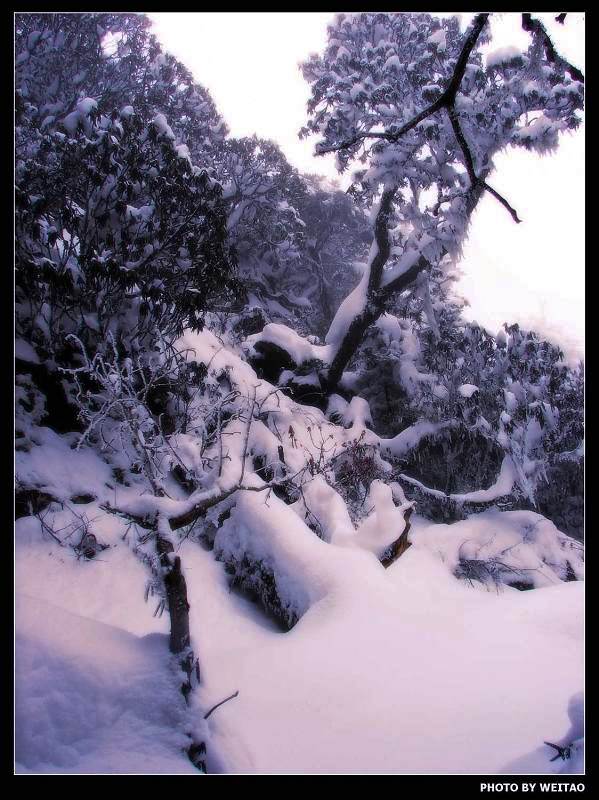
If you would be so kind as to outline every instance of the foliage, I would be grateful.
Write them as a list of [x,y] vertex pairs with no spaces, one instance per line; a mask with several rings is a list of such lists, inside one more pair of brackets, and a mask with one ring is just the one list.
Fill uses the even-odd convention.
[[32,123],[29,103],[19,109],[17,132],[16,207],[17,325],[29,339],[53,351],[69,332],[84,337],[88,346],[98,346],[110,331],[127,353],[135,351],[145,339],[150,345],[156,330],[180,334],[185,326],[201,328],[205,310],[233,298],[236,285],[233,277],[234,261],[226,243],[226,221],[222,205],[220,185],[179,151],[160,115],[147,125],[131,108],[106,116],[100,115],[94,103],[79,102],[77,126],[67,135],[57,130],[40,131]]

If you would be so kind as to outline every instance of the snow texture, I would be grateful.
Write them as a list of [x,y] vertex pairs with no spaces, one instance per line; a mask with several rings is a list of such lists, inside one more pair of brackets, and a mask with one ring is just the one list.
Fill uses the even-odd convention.
[[16,604],[16,633],[15,750],[18,773],[71,773],[198,774],[182,750],[190,742],[184,731],[186,709],[176,682],[176,675],[168,666],[168,638],[162,634],[150,634],[140,638],[114,627],[71,613],[52,604],[18,593]]

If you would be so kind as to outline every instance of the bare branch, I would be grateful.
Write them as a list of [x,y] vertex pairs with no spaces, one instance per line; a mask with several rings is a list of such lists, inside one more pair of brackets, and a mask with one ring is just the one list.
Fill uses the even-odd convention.
[[[531,13],[522,13],[522,28],[534,37],[538,37],[543,47],[547,60],[561,68],[575,80],[583,84],[585,82],[583,73],[560,55],[556,50],[542,22],[536,19],[533,19]],[[564,23],[557,16],[556,21]],[[563,17],[565,20],[565,13]]]
[[444,95],[442,96],[401,127],[399,130],[393,133],[385,132],[366,132],[358,134],[351,139],[337,145],[333,145],[328,147],[319,145],[315,148],[315,155],[321,155],[349,148],[360,141],[367,139],[382,139],[394,143],[398,141],[403,135],[411,130],[428,117],[434,114],[443,107]]
[[506,199],[476,174],[472,155],[467,142],[460,125],[458,115],[453,104],[446,108],[455,136],[462,151],[469,178],[472,186],[479,185],[495,197],[508,211],[516,223],[521,222],[514,208],[510,205]]

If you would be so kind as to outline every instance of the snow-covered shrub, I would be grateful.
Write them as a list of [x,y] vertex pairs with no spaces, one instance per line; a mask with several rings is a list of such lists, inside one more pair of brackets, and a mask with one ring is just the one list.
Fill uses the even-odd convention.
[[219,184],[180,153],[164,117],[157,117],[147,123],[132,111],[115,112],[110,116],[99,116],[94,103],[78,103],[79,117],[66,134],[58,130],[47,132],[31,127],[27,104],[23,106],[18,128],[16,203],[17,329],[50,352],[56,351],[66,335],[74,333],[94,351],[111,333],[126,354],[151,344],[156,331],[181,332],[184,326],[201,327],[205,310],[228,300],[235,294],[234,263],[226,245],[226,223]]
[[412,535],[412,543],[438,555],[448,570],[458,578],[472,584],[477,583],[493,590],[505,585],[520,589],[531,589],[571,581],[582,580],[584,576],[584,557],[582,545],[559,531],[554,524],[539,514],[528,511],[511,511],[499,512],[493,509],[453,524],[429,526]]
[[[403,310],[410,315],[401,318],[384,315],[370,333],[356,363],[364,366],[355,388],[369,401],[377,430],[384,429],[385,399],[376,380],[377,373],[393,376],[384,385],[384,393],[389,399],[388,410],[397,409],[386,448],[397,469],[435,491],[427,493],[417,489],[423,512],[437,519],[462,518],[461,503],[509,502],[511,507],[538,508],[557,520],[568,503],[566,495],[574,495],[577,509],[582,498],[583,418],[584,365],[568,366],[559,348],[517,325],[507,325],[494,336],[475,323],[467,323],[460,317],[460,305],[442,293],[435,326],[426,315],[424,304],[415,299]],[[569,523],[581,534],[580,513],[572,510],[578,521]],[[563,471],[566,481],[555,480]],[[484,496],[472,490],[489,490]],[[498,482],[502,470],[505,480]]]
[[239,257],[240,271],[249,303],[261,306],[272,320],[289,321],[302,316],[310,306],[314,268],[304,256],[306,245],[306,225],[301,217],[299,209],[306,195],[306,187],[303,178],[289,163],[280,149],[274,142],[252,137],[227,140],[218,155],[217,171],[224,186],[224,195],[228,210],[227,227]]
[[584,458],[580,457],[555,460],[547,469],[547,476],[545,481],[541,481],[537,487],[536,498],[538,511],[554,522],[558,529],[583,542],[584,534]]
[[57,430],[74,430],[72,388],[56,368],[77,366],[79,354],[68,338],[71,333],[83,342],[90,356],[105,349],[110,338],[116,342],[122,356],[151,351],[158,337],[202,325],[206,311],[229,306],[238,298],[239,284],[235,277],[235,257],[228,244],[222,188],[210,173],[214,148],[221,145],[225,130],[208,94],[194,82],[190,73],[172,56],[163,53],[156,39],[149,32],[149,20],[138,14],[83,14],[17,14],[15,26],[16,70],[15,189],[16,211],[16,331],[33,353],[21,370],[46,397],[46,421]]

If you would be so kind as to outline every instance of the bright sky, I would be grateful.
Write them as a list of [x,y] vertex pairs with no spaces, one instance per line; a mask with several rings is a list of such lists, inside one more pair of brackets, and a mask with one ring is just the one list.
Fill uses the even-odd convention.
[[[543,157],[513,149],[496,157],[496,170],[489,182],[515,206],[523,222],[517,226],[493,197],[485,196],[475,213],[461,266],[464,276],[458,289],[471,302],[467,315],[495,332],[505,320],[533,327],[558,342],[572,359],[584,355],[584,128],[563,137],[558,153]],[[302,171],[337,177],[332,156],[313,157],[314,139],[300,141],[296,134],[305,121],[309,91],[297,65],[313,52],[321,52],[326,42],[326,27],[333,13],[198,12],[194,13],[150,13],[154,29],[165,48],[177,56],[210,91],[233,136],[257,135],[277,141],[291,162]],[[584,14],[569,13],[563,26],[554,22],[554,14],[537,14],[545,22],[560,53],[584,71]],[[509,44],[526,48],[529,37],[520,28],[520,14],[493,14],[493,39],[491,49]],[[462,14],[463,26],[473,15]]]

